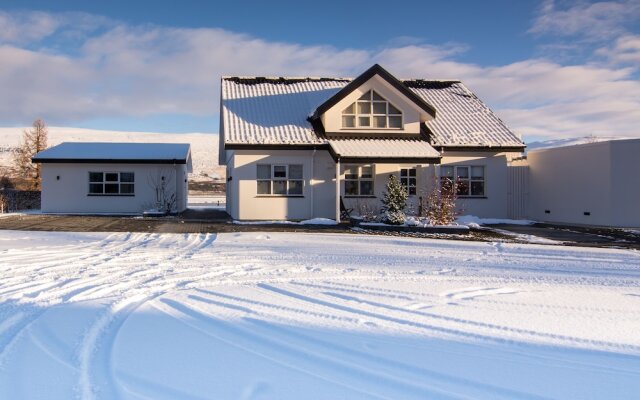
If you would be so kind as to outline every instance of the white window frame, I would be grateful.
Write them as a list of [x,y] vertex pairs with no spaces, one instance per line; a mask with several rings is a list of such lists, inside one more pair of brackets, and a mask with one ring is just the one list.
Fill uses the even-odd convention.
[[[406,168],[400,168],[400,182],[407,192],[409,196],[417,196],[417,167],[408,167]],[[411,193],[411,188],[414,188],[414,193]],[[411,171],[415,172],[411,175]],[[403,174],[404,171],[407,174]]]
[[[352,103],[341,112],[341,123],[342,129],[371,129],[394,130],[399,130],[403,129],[404,124],[402,111],[378,93],[371,88],[369,91]],[[385,113],[374,113],[374,104],[385,104]],[[384,127],[374,127],[374,119],[377,118],[384,117],[385,125]],[[390,127],[390,118],[398,118],[399,116],[400,122],[399,127]],[[369,113],[361,113],[359,105],[361,104],[368,104],[369,108]],[[349,126],[345,125],[345,118],[354,118],[354,126]],[[363,118],[369,118],[369,125],[362,125],[360,119]],[[390,114],[390,106],[398,110],[399,114]],[[369,99],[362,100],[362,96],[369,94]],[[383,100],[374,99],[375,94]],[[350,107],[354,112],[346,112]]]
[[[89,196],[135,196],[135,172],[131,171],[88,171],[88,186],[87,188]],[[108,184],[117,185],[118,189],[118,193],[107,193],[105,186]],[[133,190],[131,193],[122,193],[122,185],[131,185]],[[102,174],[102,181],[91,181],[91,174]],[[117,181],[106,181],[106,174],[117,174]],[[99,193],[91,191],[92,185],[102,185],[102,192]],[[131,174],[133,177],[133,181],[122,181],[122,174]]]
[[[467,183],[468,189],[468,194],[459,194],[457,188],[456,189],[457,197],[464,198],[487,198],[487,188],[486,165],[440,165],[440,184],[442,185],[443,179],[452,179],[443,176],[442,169],[445,168],[453,168],[453,173],[454,183],[457,187],[459,181],[463,181]],[[483,182],[483,190],[482,194],[472,194],[472,182]],[[472,177],[472,169],[475,168],[482,168],[482,179]],[[459,178],[458,170],[463,168],[468,168],[468,178]]]
[[[264,163],[260,163],[256,165],[256,192],[258,197],[303,197],[305,184],[304,177],[304,164],[292,164],[276,163],[270,164]],[[258,178],[258,170],[262,166],[270,166],[270,178]],[[290,178],[290,170],[292,166],[299,166],[302,173],[302,178]],[[285,193],[274,193],[274,182],[284,182]],[[269,182],[269,193],[259,193],[259,188],[260,182]],[[292,193],[291,191],[292,187],[291,182],[300,182],[300,193]],[[276,168],[284,167],[285,176],[281,177],[276,177],[275,174]]]
[[[347,164],[345,166],[343,182],[344,180],[344,193],[345,197],[375,197],[375,164]],[[347,194],[347,182],[356,182],[357,194]],[[361,191],[362,186],[362,182],[371,182],[371,194],[362,194]],[[357,168],[357,178],[347,178],[347,171],[353,168]],[[371,178],[363,178],[362,172],[363,168],[371,168]]]

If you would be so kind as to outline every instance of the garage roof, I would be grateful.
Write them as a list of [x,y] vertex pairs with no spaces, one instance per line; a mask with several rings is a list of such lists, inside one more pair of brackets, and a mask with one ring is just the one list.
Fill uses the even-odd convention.
[[190,144],[160,143],[125,143],[103,142],[65,142],[37,153],[31,160],[35,163],[118,163],[123,164],[127,163],[142,164],[191,164]]

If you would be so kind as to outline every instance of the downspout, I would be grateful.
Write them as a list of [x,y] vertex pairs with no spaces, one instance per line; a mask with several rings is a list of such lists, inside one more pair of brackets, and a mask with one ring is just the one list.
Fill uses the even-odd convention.
[[337,158],[336,165],[336,188],[335,207],[336,217],[335,219],[337,223],[340,223],[340,193],[340,158]]
[[310,217],[311,220],[315,217],[314,210],[314,176],[315,178],[314,169],[316,149],[314,146],[312,154],[311,170],[310,187],[311,214]]

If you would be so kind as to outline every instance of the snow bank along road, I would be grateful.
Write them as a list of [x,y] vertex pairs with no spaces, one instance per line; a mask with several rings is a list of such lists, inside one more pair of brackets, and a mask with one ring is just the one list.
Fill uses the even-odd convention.
[[0,231],[0,399],[431,399],[487,398],[630,399],[640,394],[640,254],[636,251],[327,234],[261,233],[234,233],[215,235],[56,233]]

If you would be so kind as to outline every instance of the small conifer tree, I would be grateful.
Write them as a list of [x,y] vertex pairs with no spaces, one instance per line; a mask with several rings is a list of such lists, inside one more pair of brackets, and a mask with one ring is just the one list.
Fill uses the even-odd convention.
[[384,222],[389,224],[400,225],[405,222],[406,216],[404,213],[406,206],[408,195],[407,191],[395,175],[390,175],[386,187],[386,191],[382,199],[384,216]]

